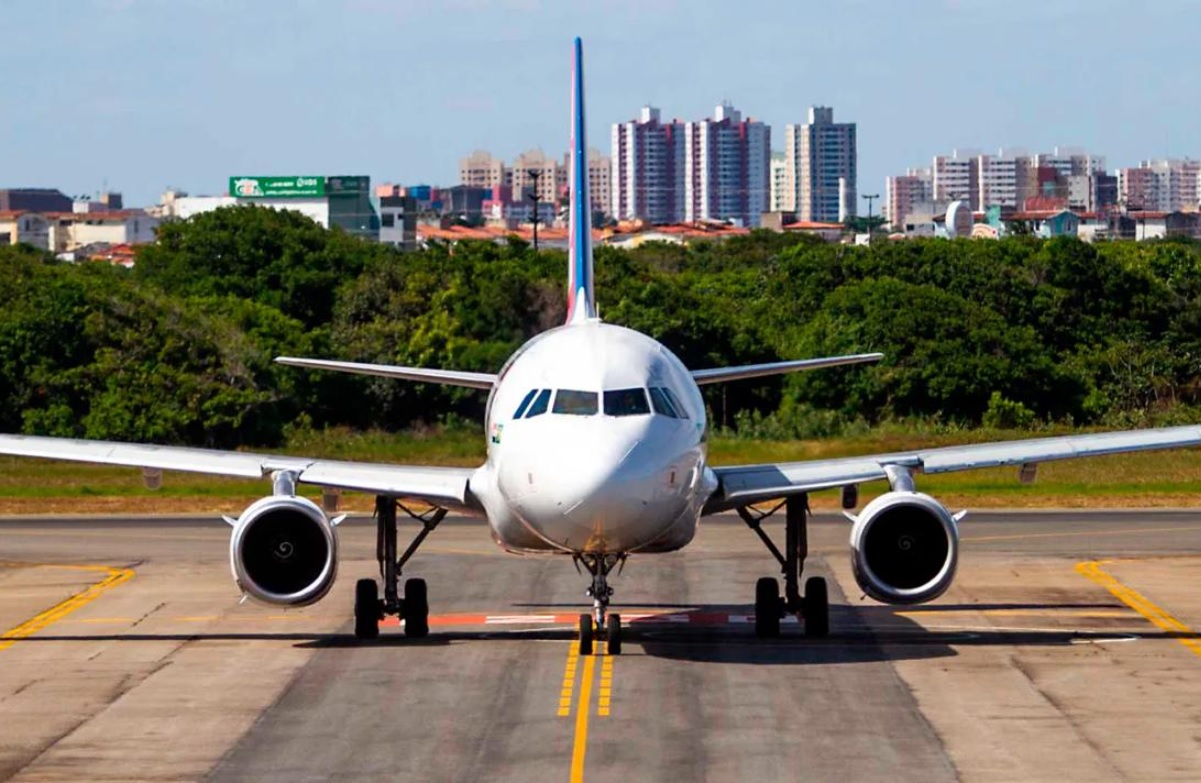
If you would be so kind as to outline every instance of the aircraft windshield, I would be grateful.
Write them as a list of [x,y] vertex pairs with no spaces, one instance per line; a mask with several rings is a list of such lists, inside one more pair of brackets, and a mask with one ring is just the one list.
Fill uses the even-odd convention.
[[520,419],[533,400],[538,391],[537,388],[533,390],[529,391],[520,404],[513,416],[514,419]]
[[644,389],[639,388],[632,388],[619,390],[609,390],[604,392],[604,414],[610,416],[628,416],[649,414],[650,410]]
[[552,413],[585,416],[595,415],[598,410],[598,396],[597,392],[561,389],[556,392]]
[[673,418],[688,419],[686,411],[672,392],[667,387],[651,387],[649,391],[652,404],[656,413]]
[[525,418],[531,418],[546,413],[548,409],[550,400],[551,390],[547,389],[543,389],[538,394],[526,413]]

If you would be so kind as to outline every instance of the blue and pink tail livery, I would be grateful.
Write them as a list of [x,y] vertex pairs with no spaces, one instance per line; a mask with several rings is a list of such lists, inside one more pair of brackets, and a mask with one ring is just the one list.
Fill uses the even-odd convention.
[[581,39],[577,37],[574,42],[572,84],[572,124],[569,235],[568,323],[578,323],[597,317],[594,288],[593,262],[591,238],[591,214],[584,106],[584,80]]

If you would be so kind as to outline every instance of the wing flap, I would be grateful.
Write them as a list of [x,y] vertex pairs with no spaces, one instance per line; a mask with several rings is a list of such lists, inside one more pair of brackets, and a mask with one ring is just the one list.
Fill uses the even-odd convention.
[[729,367],[695,370],[691,372],[695,382],[699,385],[818,369],[846,365],[881,361],[884,355],[880,353],[861,354],[789,361]]
[[1201,426],[1180,427],[1065,436],[946,447],[918,451],[825,460],[712,468],[719,481],[719,488],[706,505],[704,513],[714,513],[747,504],[808,492],[885,479],[887,466],[896,465],[931,474],[1143,451],[1201,446]]
[[275,358],[274,362],[285,365],[363,375],[467,387],[485,390],[490,390],[498,378],[495,374],[439,369],[411,367],[281,356]]

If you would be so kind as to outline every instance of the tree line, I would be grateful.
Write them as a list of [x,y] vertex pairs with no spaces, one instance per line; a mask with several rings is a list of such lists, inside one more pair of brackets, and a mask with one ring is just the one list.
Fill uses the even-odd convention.
[[[534,252],[524,241],[465,243],[404,253],[324,228],[295,213],[240,206],[161,225],[157,242],[140,250],[134,270],[63,262],[29,247],[0,247],[0,430],[11,432],[210,446],[279,445],[292,427],[400,428],[481,420],[487,395],[477,391],[301,370],[271,363],[280,354],[495,372],[522,341],[564,320],[566,259],[561,251]],[[704,388],[715,425],[746,435],[785,438],[826,435],[887,420],[930,419],[966,426],[1029,427],[1050,423],[1126,426],[1196,420],[1201,386],[1201,244],[1180,240],[1086,244],[1075,239],[913,240],[855,247],[769,232],[757,232],[727,241],[596,249],[597,300],[602,318],[655,336],[694,368],[870,351],[885,353],[883,362]]]

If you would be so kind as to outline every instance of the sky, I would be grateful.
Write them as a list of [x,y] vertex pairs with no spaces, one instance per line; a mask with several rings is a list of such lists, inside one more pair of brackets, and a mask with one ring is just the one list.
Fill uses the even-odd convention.
[[670,119],[701,120],[722,100],[772,126],[773,148],[782,149],[785,123],[804,123],[809,105],[833,106],[836,120],[858,122],[859,194],[884,193],[884,178],[957,148],[990,151],[1003,146],[1037,152],[1068,145],[1107,156],[1110,169],[1160,157],[1201,157],[1201,107],[1195,82],[1199,0],[647,0],[0,0],[0,72],[5,75],[7,99],[0,117],[0,187],[56,187],[73,196],[118,190],[131,205],[153,205],[168,186],[199,194],[221,194],[231,175],[369,174],[374,182],[457,184],[459,159],[480,148],[507,159],[534,147],[559,157],[569,147],[570,43],[576,34],[584,39],[589,145],[609,153],[611,124],[633,119],[648,101]]

